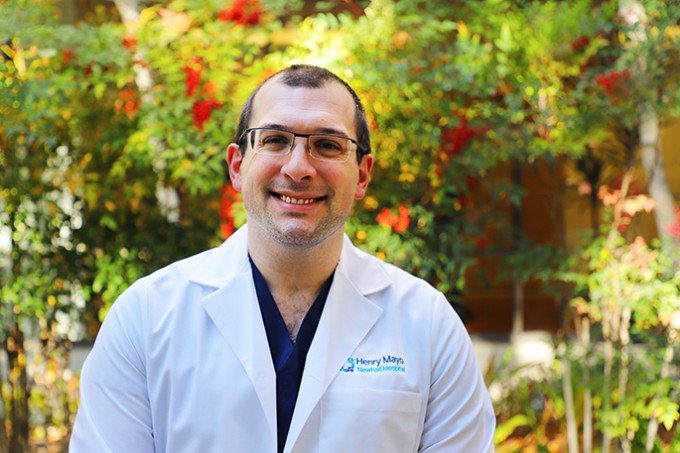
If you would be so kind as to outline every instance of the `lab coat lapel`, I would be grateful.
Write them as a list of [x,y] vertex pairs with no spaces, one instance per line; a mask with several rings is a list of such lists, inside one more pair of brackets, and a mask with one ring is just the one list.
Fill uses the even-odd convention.
[[209,293],[201,300],[201,304],[244,368],[257,394],[269,426],[274,444],[276,444],[276,376],[271,357],[252,277],[252,273],[247,256],[247,242],[244,226],[233,236],[213,253],[193,274],[192,281],[207,286],[217,286],[216,290]]
[[369,294],[382,290],[390,283],[383,269],[352,245],[350,241],[346,238],[340,263],[336,271],[333,283],[318,327],[307,357],[299,394],[296,404],[285,449],[286,453],[296,451],[295,446],[312,412],[319,402],[331,382],[380,317],[383,309],[365,297]]

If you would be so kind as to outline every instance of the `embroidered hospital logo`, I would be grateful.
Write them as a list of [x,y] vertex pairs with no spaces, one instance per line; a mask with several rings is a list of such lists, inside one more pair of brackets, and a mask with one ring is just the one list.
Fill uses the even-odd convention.
[[355,368],[355,359],[353,358],[348,358],[347,362],[346,362],[345,366],[342,367],[340,371],[343,372],[354,372]]
[[405,360],[401,357],[389,355],[376,358],[350,357],[345,364],[340,370],[340,372],[352,373],[356,372],[361,373],[376,373],[395,372],[402,373],[406,372]]

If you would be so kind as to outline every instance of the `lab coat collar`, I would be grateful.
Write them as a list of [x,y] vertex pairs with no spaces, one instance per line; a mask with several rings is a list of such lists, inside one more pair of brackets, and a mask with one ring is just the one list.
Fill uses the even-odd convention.
[[218,288],[222,287],[236,275],[246,272],[250,272],[250,267],[248,258],[247,241],[247,225],[239,229],[218,247],[212,250],[204,261],[198,265],[189,278],[191,281],[200,285]]
[[[190,281],[201,285],[219,288],[223,286],[235,275],[244,272],[251,272],[248,259],[247,240],[247,224],[240,228],[220,246],[212,251],[205,261],[198,266],[190,277]],[[345,234],[341,258],[335,274],[342,273],[346,278],[348,283],[355,287],[358,293],[365,296],[380,291],[391,283],[383,268],[376,259],[354,247],[349,238]]]

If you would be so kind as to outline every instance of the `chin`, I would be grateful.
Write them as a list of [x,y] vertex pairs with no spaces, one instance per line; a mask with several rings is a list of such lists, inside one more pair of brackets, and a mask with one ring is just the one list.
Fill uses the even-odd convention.
[[274,240],[280,244],[287,247],[302,249],[316,247],[335,235],[343,227],[344,223],[329,229],[329,225],[317,225],[314,229],[307,225],[303,226],[299,225],[287,225],[279,227],[274,235]]

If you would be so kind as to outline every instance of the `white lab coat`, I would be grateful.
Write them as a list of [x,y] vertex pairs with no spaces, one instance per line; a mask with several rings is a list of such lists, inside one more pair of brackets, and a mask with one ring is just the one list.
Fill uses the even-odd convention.
[[[276,379],[247,255],[247,227],[241,228],[221,246],[169,266],[134,283],[113,305],[84,365],[81,378],[81,400],[70,444],[71,453],[192,453],[276,453]],[[320,322],[308,354],[299,393],[286,444],[285,453],[334,452],[493,452],[494,413],[466,331],[444,296],[423,281],[356,249],[346,237],[342,254]]]

